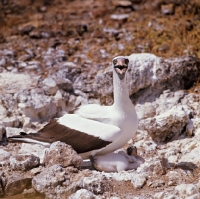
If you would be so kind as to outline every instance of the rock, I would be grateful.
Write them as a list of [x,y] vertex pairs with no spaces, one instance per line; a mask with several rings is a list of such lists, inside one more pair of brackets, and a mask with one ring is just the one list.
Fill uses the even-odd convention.
[[194,129],[193,121],[191,120],[189,120],[187,125],[186,128],[186,132],[188,136],[192,136],[193,134],[193,127]]
[[0,84],[2,88],[1,92],[4,93],[16,93],[16,91],[18,92],[28,88],[30,89],[37,86],[37,77],[34,76],[30,77],[31,76],[27,74],[23,74],[5,73],[1,73],[0,76]]
[[58,141],[51,144],[50,148],[46,152],[44,160],[44,164],[47,166],[51,166],[56,164],[60,164],[62,167],[73,166],[79,168],[82,162],[82,158],[74,151],[72,147],[62,142],[60,142]]
[[32,125],[31,120],[29,117],[24,117],[22,122],[23,124],[23,128],[31,128]]
[[75,191],[77,192],[73,194],[68,198],[71,199],[81,199],[79,198],[84,199],[95,199],[96,197],[96,195],[95,195],[91,192],[85,189],[79,189],[81,190]]
[[0,141],[2,141],[4,135],[6,131],[5,132],[5,127],[4,126],[0,126]]
[[12,196],[22,192],[25,188],[29,188],[31,186],[31,182],[32,178],[27,176],[28,177],[21,175],[23,174],[17,173],[15,173],[13,174],[7,178],[7,181],[5,189],[5,194],[8,196]]
[[106,181],[106,178],[104,176],[100,175],[97,178],[96,176],[86,177],[82,178],[82,179],[79,184],[79,188],[80,187],[89,191],[97,195],[99,194],[103,194],[106,190],[108,185]]
[[128,0],[119,0],[115,1],[117,0],[112,0],[112,4],[116,6],[118,6],[127,7],[132,6],[132,2]]
[[136,174],[134,178],[132,178],[131,183],[132,183],[134,188],[137,189],[141,189],[144,185],[146,183],[147,179],[144,175],[140,174]]
[[17,170],[26,171],[31,169],[39,165],[40,161],[41,160],[37,157],[31,154],[32,155],[28,155],[18,154],[19,155],[15,155],[11,157],[10,158],[10,165],[13,170]]
[[[156,98],[156,102],[154,106],[156,109],[156,115],[159,115],[167,111],[177,105],[178,105],[181,100],[186,96],[186,92],[184,90],[180,90],[175,92],[171,92],[170,90],[167,90],[163,91],[163,92],[157,100]],[[185,105],[187,105],[186,103]]]
[[31,120],[32,122],[39,121],[43,122],[48,120],[56,116],[57,110],[55,103],[54,103],[52,98],[41,93],[38,92],[41,92],[33,89],[31,91],[31,99],[25,103],[19,103],[18,106],[20,111],[27,117],[31,118]]
[[137,172],[141,174],[144,174],[148,176],[158,175],[162,175],[166,172],[165,171],[162,164],[160,160],[156,160],[152,161],[144,161],[146,162],[140,165],[142,166],[138,167]]
[[25,198],[36,198],[37,193],[36,192],[33,188],[29,188],[31,189],[24,189],[23,193],[22,193]]
[[154,199],[181,199],[179,197],[173,194],[169,194],[169,192],[165,191],[161,192],[159,192],[154,195]]
[[55,95],[57,91],[57,89],[58,89],[55,81],[51,78],[45,78],[42,82],[42,88],[43,88],[46,95]]
[[0,104],[0,118],[1,120],[6,117],[8,113],[6,109],[7,108],[3,108],[5,107]]
[[129,16],[129,14],[113,14],[109,17],[111,17],[111,19],[118,20],[127,20]]
[[11,137],[17,135],[21,134],[20,133],[20,132],[24,132],[24,130],[20,128],[6,127],[6,137]]
[[178,105],[167,111],[157,116],[143,120],[140,121],[138,129],[139,127],[140,131],[142,129],[147,131],[154,141],[159,142],[169,141],[170,140],[178,137],[181,133],[189,121],[189,117],[190,109],[186,106],[182,106]]
[[39,174],[33,177],[32,184],[33,188],[38,192],[42,194],[45,194],[46,198],[51,198],[53,197],[63,199],[68,198],[68,196],[72,194],[77,190],[78,186],[75,182],[74,184],[72,179],[71,179],[69,174],[67,170],[59,165],[53,165],[53,166],[43,169],[43,171]]
[[28,25],[24,26],[21,30],[21,34],[29,34],[29,32],[31,32],[35,27],[32,25]]
[[175,188],[175,192],[176,191],[179,197],[184,198],[199,198],[200,196],[200,194],[197,186],[192,184],[179,184],[181,185],[177,185]]
[[45,146],[43,146],[39,144],[38,144],[22,143],[21,146],[20,151],[19,149],[18,154],[30,154],[28,155],[32,154],[37,157],[39,157],[41,165],[44,161],[44,157],[46,149]]
[[163,187],[161,186],[165,185],[165,182],[162,180],[156,180],[152,181],[150,179],[147,183],[148,186],[154,188]]
[[7,118],[3,119],[2,124],[7,128],[9,129],[6,129],[12,131],[12,127],[14,132],[14,129],[13,127],[19,127],[20,126],[20,122],[19,117],[18,117],[12,116],[14,117],[5,117]]
[[8,152],[0,148],[0,164],[3,165],[9,163],[9,158],[11,157],[11,153]]
[[33,29],[30,33],[29,31],[29,36],[32,38],[37,39],[41,39],[42,37],[41,32],[37,29]]
[[168,4],[164,5],[161,5],[161,13],[164,15],[173,15],[175,11],[175,5],[173,4]]
[[6,176],[4,172],[1,172],[0,175],[0,197],[3,197],[5,193],[4,191],[7,181]]

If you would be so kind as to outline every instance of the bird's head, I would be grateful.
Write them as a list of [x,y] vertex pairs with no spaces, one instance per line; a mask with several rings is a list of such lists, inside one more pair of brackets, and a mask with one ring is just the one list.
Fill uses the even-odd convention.
[[119,57],[115,57],[112,61],[112,65],[113,63],[114,70],[117,74],[120,80],[123,80],[125,76],[126,72],[128,68],[129,60],[127,57],[123,56],[117,56]]
[[129,146],[127,149],[127,153],[128,155],[137,156],[137,148],[133,145]]

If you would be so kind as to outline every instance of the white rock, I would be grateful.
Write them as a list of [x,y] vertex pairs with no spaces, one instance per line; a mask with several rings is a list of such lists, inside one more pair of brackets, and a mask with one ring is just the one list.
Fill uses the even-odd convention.
[[90,191],[95,194],[102,194],[104,193],[104,189],[105,183],[103,182],[106,178],[104,176],[100,175],[97,177],[98,176],[84,177],[82,178],[79,185],[81,188],[86,189],[89,191]]
[[151,161],[152,160],[148,160],[146,161],[144,162],[146,163],[141,164],[141,166],[137,168],[137,172],[141,174],[144,174],[148,176],[157,175],[162,175],[164,171],[163,167],[160,161],[161,160],[157,160]]
[[57,84],[56,86],[56,81],[51,78],[45,78],[42,82],[43,88],[46,95],[55,95],[58,89]]
[[179,162],[191,162],[198,165],[199,163],[200,165],[200,158],[199,160],[200,154],[200,146],[197,147],[187,152],[186,154],[182,155],[182,156],[179,160]]
[[32,120],[28,117],[24,117],[23,120],[23,127],[26,128],[30,128],[32,124],[31,121]]
[[173,194],[169,194],[169,192],[163,191],[164,192],[159,192],[154,195],[154,199],[182,199],[177,196]]
[[69,195],[69,199],[95,199],[96,197],[93,193],[85,189],[81,189],[77,191],[75,192],[77,193],[75,193],[70,196]]
[[0,118],[1,120],[6,117],[8,113],[6,109],[3,107],[4,106],[0,104]]
[[32,87],[36,87],[37,85],[38,78],[33,76],[29,77],[31,76],[27,74],[23,74],[5,73],[1,73],[0,76],[0,84],[2,88],[1,92],[4,93],[15,93],[16,91],[18,92],[28,88],[31,89]]
[[2,122],[3,126],[8,127],[19,127],[20,123],[20,121],[18,117],[12,116],[14,117],[7,117],[2,120]]
[[39,121],[43,122],[48,120],[56,116],[57,110],[55,103],[54,103],[52,98],[42,94],[38,93],[36,91],[31,94],[31,100],[25,103],[19,103],[18,105],[19,109],[22,113],[25,116],[31,118],[32,122]]
[[142,130],[146,130],[148,133],[152,138],[154,140],[158,142],[162,142],[168,140],[169,140],[180,135],[183,129],[187,124],[189,120],[189,116],[190,108],[185,105],[179,105],[175,106],[169,110],[157,116],[143,120],[140,121],[138,129]]
[[199,199],[200,198],[200,194],[197,186],[193,184],[181,184],[175,187],[175,191],[177,192],[179,197],[184,198],[190,197],[193,196],[198,195]]
[[21,134],[20,133],[20,132],[24,132],[24,130],[20,128],[7,127],[5,128],[6,130],[6,137],[11,137],[17,135]]
[[21,145],[21,149],[17,152],[20,154],[31,154],[35,155],[35,156],[40,158],[40,163],[42,164],[44,160],[44,157],[46,149],[45,146],[44,146],[37,144],[22,143]]
[[8,152],[0,148],[0,163],[1,165],[5,164],[9,162],[9,158],[11,157],[11,154]]
[[147,180],[146,176],[145,176],[141,174],[137,174],[133,177],[135,178],[132,178],[131,183],[132,183],[134,188],[137,189],[141,189],[143,187]]

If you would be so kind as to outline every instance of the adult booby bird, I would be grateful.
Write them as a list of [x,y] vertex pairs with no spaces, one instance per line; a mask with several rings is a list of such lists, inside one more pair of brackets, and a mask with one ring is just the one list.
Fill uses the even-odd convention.
[[72,146],[75,151],[84,159],[88,159],[90,155],[103,155],[114,151],[120,148],[129,140],[134,136],[138,125],[137,115],[134,107],[129,97],[127,82],[127,73],[129,61],[127,57],[123,56],[119,56],[112,59],[113,75],[114,103],[110,106],[101,106],[96,104],[92,104],[81,106],[72,114],[66,114],[59,118],[53,120],[36,133],[27,134],[23,133],[17,136],[9,137],[7,141],[28,142],[51,145],[50,144],[56,141],[64,142]]

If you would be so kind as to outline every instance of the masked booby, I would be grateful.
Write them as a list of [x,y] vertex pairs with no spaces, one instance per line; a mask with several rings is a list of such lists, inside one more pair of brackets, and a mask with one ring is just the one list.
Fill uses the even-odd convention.
[[72,114],[66,114],[59,118],[51,120],[49,123],[36,133],[31,133],[29,134],[23,133],[17,136],[9,137],[7,141],[28,142],[37,143],[49,146],[52,142],[59,141],[64,142],[72,146],[75,151],[84,159],[88,159],[90,155],[103,155],[114,151],[120,148],[129,140],[134,136],[138,125],[137,115],[134,107],[129,97],[129,93],[127,83],[127,78],[129,59],[125,56],[119,56],[112,59],[113,75],[114,103],[110,106],[102,106],[95,104],[89,104],[81,107]]
[[92,165],[96,170],[108,172],[118,172],[128,170],[137,169],[140,165],[141,164],[145,162],[145,160],[137,154],[137,150],[135,146],[131,146],[127,148],[127,153],[123,152],[125,151],[120,151],[117,153],[109,153],[102,156],[90,156],[90,158]]

